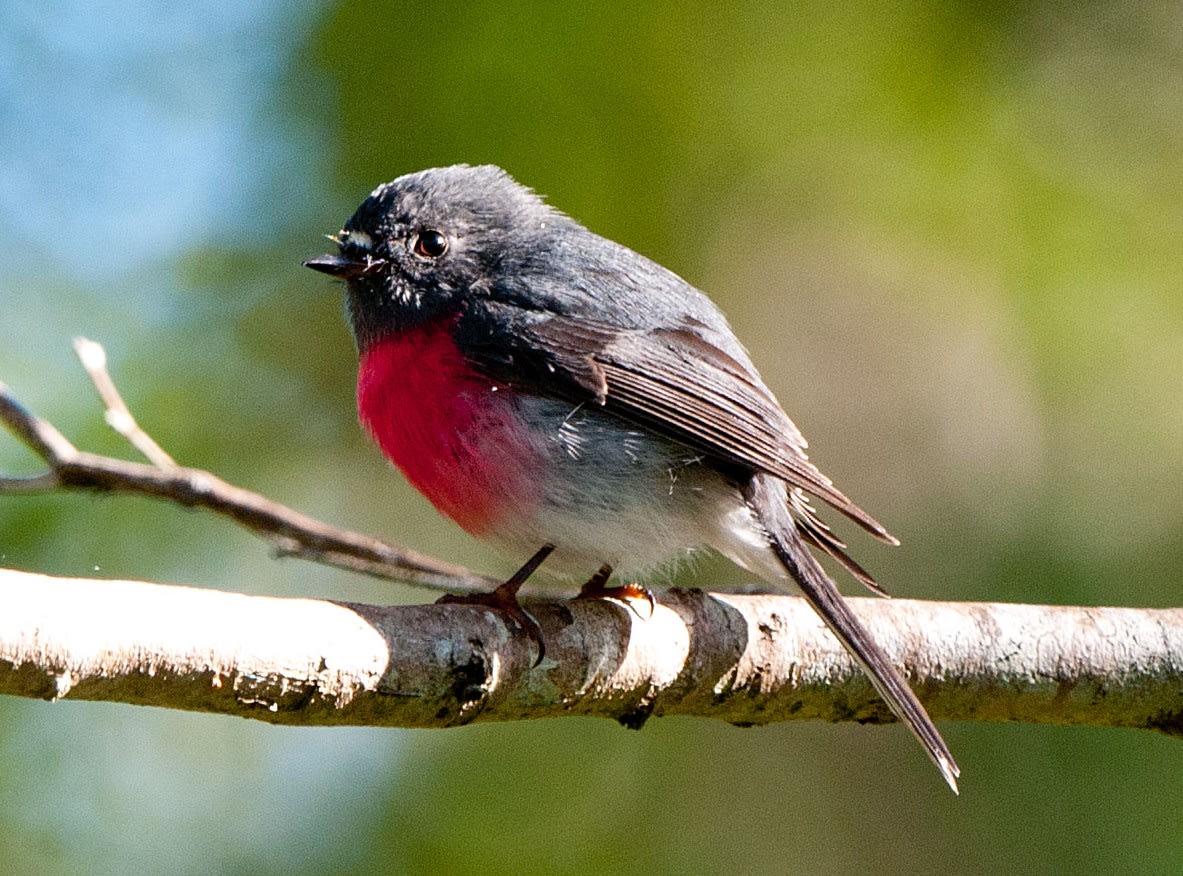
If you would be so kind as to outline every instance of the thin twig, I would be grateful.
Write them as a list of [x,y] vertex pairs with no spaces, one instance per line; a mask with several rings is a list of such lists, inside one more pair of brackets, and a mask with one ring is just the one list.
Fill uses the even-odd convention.
[[34,415],[17,400],[6,384],[0,381],[0,416],[18,439],[53,467],[76,454],[76,448],[52,425]]
[[76,354],[90,377],[105,406],[104,419],[110,427],[124,438],[154,465],[160,468],[172,468],[177,464],[137,423],[115,385],[107,368],[107,358],[104,348],[98,343],[81,336],[75,338],[73,343]]
[[60,486],[60,482],[53,472],[47,472],[36,476],[20,477],[0,476],[0,493],[44,493]]
[[0,474],[0,493],[25,495],[63,490],[84,490],[136,494],[163,499],[188,507],[203,508],[230,519],[272,544],[278,555],[296,557],[389,580],[396,580],[440,591],[471,592],[494,589],[500,581],[372,537],[331,526],[253,492],[230,484],[207,471],[177,465],[135,422],[107,372],[103,349],[96,343],[80,339],[76,347],[107,408],[107,422],[154,463],[150,465],[80,451],[51,424],[29,411],[0,381],[0,419],[17,438],[48,464],[50,470],[27,478]]

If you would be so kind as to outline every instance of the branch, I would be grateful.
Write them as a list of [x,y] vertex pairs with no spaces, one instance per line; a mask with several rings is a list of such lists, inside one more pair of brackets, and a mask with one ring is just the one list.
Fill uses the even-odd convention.
[[[468,604],[381,607],[305,599],[284,599],[138,582],[55,578],[0,569],[0,693],[36,698],[114,701],[229,714],[283,724],[430,727],[567,715],[606,716],[637,727],[651,715],[688,714],[746,725],[805,719],[883,723],[894,720],[865,677],[801,598],[670,591],[647,619],[609,600],[530,604],[547,640],[547,658],[534,668],[531,642],[499,613]],[[1183,726],[1183,611],[852,599],[850,603],[892,660],[902,666],[936,720],[1019,722],[1145,728],[1181,735]]]
[[229,518],[273,545],[278,556],[293,556],[378,577],[453,592],[487,592],[501,582],[378,539],[333,527],[250,491],[235,486],[206,471],[179,466],[138,426],[107,372],[105,351],[97,343],[78,337],[74,348],[105,403],[105,421],[153,463],[142,464],[80,451],[51,424],[30,412],[0,381],[0,418],[13,434],[50,466],[48,471],[31,477],[0,476],[0,493],[26,494],[68,490],[81,490],[138,494],[166,500],[187,507],[205,509]]
[[[744,725],[803,719],[884,723],[895,720],[868,681],[812,610],[800,598],[669,591],[646,618],[608,600],[531,603],[547,644],[547,659],[535,667],[532,643],[505,616],[483,607],[458,604],[388,607],[266,597],[134,582],[61,579],[0,569],[0,693],[40,698],[106,700],[239,715],[277,723],[439,727],[471,722],[576,714],[608,717],[638,727],[652,714],[692,714]],[[892,660],[904,669],[935,719],[1145,727],[1183,736],[1183,611],[856,600],[851,605]],[[271,542],[280,553],[444,590],[487,590],[498,582],[365,536],[336,529],[202,471],[179,466],[140,429],[107,375],[101,348],[81,340],[76,347],[105,402],[107,422],[153,463],[137,463],[81,452],[50,424],[30,412],[0,383],[0,420],[49,466],[35,477],[0,476],[0,494],[79,489],[145,494],[224,515]]]

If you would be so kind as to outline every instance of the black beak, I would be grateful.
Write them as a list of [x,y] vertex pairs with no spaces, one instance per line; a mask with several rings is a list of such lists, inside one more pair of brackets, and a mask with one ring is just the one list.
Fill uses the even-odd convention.
[[359,260],[342,255],[327,254],[306,260],[302,264],[307,267],[339,279],[347,280],[364,274],[378,267],[382,262],[367,256],[364,260]]

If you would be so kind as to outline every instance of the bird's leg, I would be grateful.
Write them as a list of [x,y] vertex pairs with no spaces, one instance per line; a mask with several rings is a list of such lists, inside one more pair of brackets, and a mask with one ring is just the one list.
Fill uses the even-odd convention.
[[534,663],[535,667],[541,662],[545,654],[545,648],[541,629],[536,620],[524,610],[518,601],[517,594],[520,588],[555,549],[553,544],[547,543],[542,546],[520,569],[492,592],[460,595],[448,594],[437,600],[437,604],[456,604],[479,605],[499,610],[511,617],[537,646],[538,654]]
[[641,615],[635,604],[642,599],[649,603],[649,616],[652,617],[656,603],[652,592],[635,582],[612,587],[606,586],[613,570],[610,565],[604,564],[583,586],[575,599],[579,600],[611,598],[621,600],[642,620],[648,619]]

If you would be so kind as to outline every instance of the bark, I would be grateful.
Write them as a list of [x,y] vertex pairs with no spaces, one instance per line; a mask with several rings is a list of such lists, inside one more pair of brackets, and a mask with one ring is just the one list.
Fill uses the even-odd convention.
[[[542,627],[547,657],[535,667],[535,645],[509,618],[484,607],[447,604],[390,607],[270,597],[140,582],[58,578],[0,569],[0,693],[53,700],[103,700],[230,714],[284,724],[446,727],[470,722],[578,715],[603,716],[636,728],[652,715],[697,715],[745,725],[791,720],[886,722],[894,720],[861,672],[805,603],[796,597],[673,591],[660,595],[656,609],[601,600],[526,603]],[[1183,611],[856,599],[850,601],[875,638],[906,673],[935,720],[1022,722],[1146,728],[1179,734],[1183,709]]]

